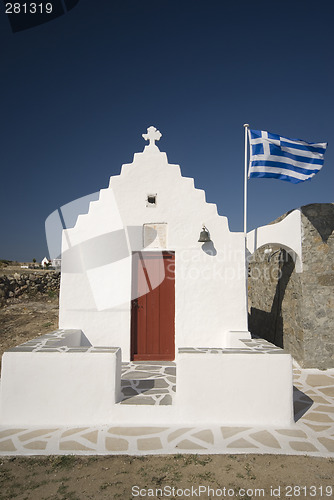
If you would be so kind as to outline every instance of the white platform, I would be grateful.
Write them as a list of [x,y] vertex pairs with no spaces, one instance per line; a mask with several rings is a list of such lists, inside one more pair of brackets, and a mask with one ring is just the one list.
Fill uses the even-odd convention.
[[[71,331],[59,330],[10,350],[3,355],[0,394],[0,425],[95,425],[99,424],[126,425],[177,425],[181,424],[260,425],[293,426],[292,357],[273,345],[265,342],[262,346],[250,339],[242,340],[243,348],[180,348],[176,360],[176,394],[172,406],[121,405],[121,350],[116,347],[92,347],[78,330]],[[81,345],[73,345],[79,338]]]

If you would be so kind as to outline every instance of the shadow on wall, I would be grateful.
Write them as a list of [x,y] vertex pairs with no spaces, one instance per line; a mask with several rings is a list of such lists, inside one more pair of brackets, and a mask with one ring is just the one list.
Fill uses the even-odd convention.
[[294,415],[294,419],[296,423],[312,406],[314,402],[311,398],[304,393],[302,392],[294,386],[293,389],[293,399]]
[[286,289],[295,266],[293,259],[284,249],[281,249],[278,264],[278,279],[272,305],[270,312],[265,311],[252,307],[248,316],[248,328],[252,335],[265,339],[279,347],[284,348],[283,328],[282,305]]
[[312,204],[301,207],[301,210],[303,214],[310,222],[317,231],[322,239],[323,243],[327,243],[328,239],[334,231],[334,203],[323,203],[321,204]]

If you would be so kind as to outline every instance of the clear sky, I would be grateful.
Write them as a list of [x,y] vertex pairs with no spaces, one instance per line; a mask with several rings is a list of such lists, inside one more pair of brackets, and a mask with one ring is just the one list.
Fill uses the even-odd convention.
[[216,203],[220,214],[228,216],[231,231],[243,231],[244,123],[250,123],[250,127],[312,142],[329,142],[323,169],[310,181],[298,184],[269,179],[251,179],[249,183],[248,228],[252,229],[269,222],[287,211],[309,203],[334,202],[334,150],[333,146],[334,44],[334,3],[330,1],[298,0],[233,0],[80,0],[75,7],[64,15],[37,27],[13,33],[0,3],[0,84],[1,88],[0,147],[0,258],[23,261],[38,260],[49,255],[45,237],[44,223],[49,214],[66,203],[107,187],[110,176],[119,174],[121,165],[132,161],[133,154],[142,150],[146,144],[141,135],[152,124],[164,134],[158,144],[160,150],[166,152],[170,163],[180,164],[183,176],[195,178],[195,186],[205,190],[207,202]]

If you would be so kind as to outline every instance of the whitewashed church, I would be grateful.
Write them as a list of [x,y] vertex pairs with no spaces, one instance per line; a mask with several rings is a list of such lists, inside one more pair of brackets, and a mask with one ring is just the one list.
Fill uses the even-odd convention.
[[[109,187],[100,191],[99,199],[91,203],[87,214],[79,216],[75,227],[64,232],[62,254],[62,274],[60,300],[60,328],[80,328],[92,345],[111,345],[121,347],[123,360],[174,360],[178,347],[229,347],[239,338],[248,338],[245,275],[245,243],[243,234],[229,232],[227,217],[218,216],[216,204],[207,204],[204,191],[194,188],[194,179],[182,177],[179,166],[168,163],[166,153],[160,152],[156,144],[162,134],[151,126],[143,137],[150,141],[142,153],[135,153],[133,163],[123,165],[120,175],[111,177]],[[198,241],[204,228],[204,242]]]
[[[101,190],[98,200],[91,202],[88,213],[79,216],[74,227],[63,231],[59,329],[8,351],[3,355],[0,394],[0,425],[64,426],[101,425],[198,425],[202,424],[233,425],[293,425],[292,389],[292,357],[279,348],[254,342],[247,329],[247,296],[244,234],[229,232],[227,217],[218,216],[216,205],[207,203],[204,191],[194,188],[194,179],[182,177],[179,166],[168,163],[167,157],[155,144],[162,134],[151,126],[143,137],[150,142],[141,153],[135,153],[133,163],[123,165],[120,175],[111,177],[109,187]],[[121,384],[122,361],[169,362],[174,360],[176,367],[176,391],[172,403],[166,406],[127,405],[122,403]],[[253,252],[260,244],[275,240],[275,228],[258,231],[250,240]],[[291,215],[277,225],[283,235],[297,233],[289,225],[299,214]],[[292,249],[295,242],[288,240]]]

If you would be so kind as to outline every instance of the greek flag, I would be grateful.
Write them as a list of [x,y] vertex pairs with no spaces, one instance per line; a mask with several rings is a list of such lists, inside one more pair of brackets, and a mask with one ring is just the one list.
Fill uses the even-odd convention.
[[296,183],[302,182],[311,179],[322,168],[324,161],[324,154],[328,143],[310,143],[296,139],[291,139],[264,131],[253,130],[249,130],[249,137],[251,150],[249,170],[249,178],[274,178]]

